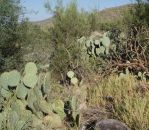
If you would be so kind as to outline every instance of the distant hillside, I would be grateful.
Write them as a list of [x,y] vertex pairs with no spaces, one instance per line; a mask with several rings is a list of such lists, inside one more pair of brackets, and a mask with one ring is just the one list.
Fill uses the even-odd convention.
[[53,18],[49,18],[41,21],[33,22],[31,23],[33,24],[38,25],[42,28],[40,29],[46,30],[50,28],[52,25],[53,27]]
[[116,7],[108,8],[103,10],[98,13],[99,17],[99,18],[101,21],[102,22],[112,22],[120,20],[122,20],[123,17],[126,11],[127,12],[131,7],[132,9],[133,5],[128,4],[130,5],[125,5]]
[[53,24],[52,23],[53,18],[47,18],[49,19],[44,19],[46,20],[32,22],[33,24],[42,25],[51,24],[49,23]]
[[[133,7],[133,5],[129,5],[131,4],[127,5],[126,5],[115,7],[105,9],[99,12],[98,13],[99,18],[102,24],[103,21],[104,22],[112,22],[120,20],[122,20],[124,13],[129,9]],[[34,22],[33,23],[41,26],[41,27],[46,29],[52,26],[52,24],[53,18],[50,18],[45,20]]]

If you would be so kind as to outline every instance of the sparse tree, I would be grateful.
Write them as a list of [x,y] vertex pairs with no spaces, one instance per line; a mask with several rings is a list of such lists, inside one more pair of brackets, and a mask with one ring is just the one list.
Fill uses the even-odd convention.
[[[6,66],[7,62],[9,64],[9,62],[11,67],[12,66],[15,64],[17,64],[15,60],[19,58],[19,53],[21,46],[21,41],[25,36],[26,28],[26,24],[25,22],[20,20],[19,18],[22,12],[22,9],[20,5],[20,0],[0,0],[0,61],[1,59],[0,65],[0,69],[2,69],[7,68]],[[16,55],[17,57],[17,58],[15,57]],[[9,65],[8,65],[8,69],[9,67]]]

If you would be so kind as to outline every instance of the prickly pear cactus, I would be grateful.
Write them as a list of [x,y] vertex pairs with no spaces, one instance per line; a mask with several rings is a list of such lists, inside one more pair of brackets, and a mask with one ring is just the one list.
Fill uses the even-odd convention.
[[21,77],[20,73],[16,70],[12,70],[14,71],[9,72],[8,82],[8,86],[12,87],[16,87],[19,83]]
[[37,70],[38,72],[36,64],[32,62],[30,62],[26,64],[24,72],[26,74],[30,73],[35,74],[37,74]]
[[35,74],[30,73],[26,74],[23,78],[23,83],[24,83],[26,87],[33,88],[34,88],[38,80],[38,76]]
[[70,79],[74,77],[75,75],[76,74],[72,71],[69,71],[67,74],[67,75]]
[[73,85],[77,85],[78,83],[78,79],[76,77],[74,72],[73,71],[69,71],[67,74],[67,76],[69,79],[71,84]]
[[[109,51],[111,43],[110,38],[108,36],[109,32],[107,32],[103,34],[103,36],[97,39],[95,39],[92,37],[91,37],[87,39],[86,37],[86,39],[83,37],[78,41],[81,41],[81,45],[83,41],[84,42],[85,42],[86,51],[85,52],[87,53],[82,55],[86,55],[87,58],[87,55],[91,56],[97,58],[95,57],[100,57],[100,55],[108,55],[109,53]],[[84,39],[86,40],[82,40],[83,39]]]
[[[21,73],[16,70],[13,70],[9,72],[5,72],[0,75],[0,129],[5,129],[10,130],[14,129],[18,130],[23,129],[34,129],[39,128],[39,123],[37,126],[37,124],[33,126],[35,128],[31,128],[34,121],[33,122],[33,117],[37,117],[35,118],[41,121],[41,123],[40,128],[44,129],[48,129],[42,124],[42,118],[44,118],[46,114],[53,114],[55,115],[53,116],[55,117],[50,116],[51,125],[53,123],[54,127],[57,123],[57,122],[53,122],[51,121],[54,121],[54,118],[57,119],[59,124],[62,122],[61,117],[63,118],[65,117],[63,109],[64,108],[63,103],[61,100],[55,103],[54,108],[55,109],[52,108],[52,104],[49,103],[45,100],[44,95],[47,92],[50,85],[49,79],[50,77],[46,75],[46,77],[42,84],[39,84],[43,87],[39,86],[38,85],[38,77],[37,73],[38,71],[35,63],[31,62],[26,64],[24,71],[24,72],[21,76]],[[53,113],[54,110],[57,114]],[[45,89],[41,90],[42,87],[44,88]],[[50,125],[49,128],[50,130]]]
[[146,74],[145,76],[146,72],[138,72],[138,75],[137,75],[140,80],[142,80],[146,81]]
[[9,90],[8,85],[9,72],[5,72],[1,74],[0,79],[0,84],[3,89],[8,90]]
[[8,91],[3,88],[1,90],[1,95],[5,98],[7,99],[11,97],[13,94],[12,92]]
[[77,85],[78,83],[78,79],[76,77],[72,77],[74,78],[71,78],[71,82],[73,85]]
[[[35,130],[40,129],[40,130],[51,129],[63,129],[63,120],[64,120],[66,116],[64,110],[64,102],[60,99],[55,100],[51,101],[47,101],[46,94],[49,94],[51,89],[50,84],[50,73],[46,73],[44,78],[41,81],[36,65],[32,62],[26,64],[24,71],[22,74],[16,70],[13,70],[9,72],[4,72],[4,73],[0,75],[0,129],[15,130],[25,129],[27,130],[31,129]],[[73,71],[69,71],[67,75],[69,78],[72,83],[72,84],[76,84],[78,80],[77,79],[75,74]],[[39,85],[39,81],[41,82]]]
[[53,113],[52,112],[52,106],[49,106],[51,105],[44,100],[40,100],[38,101],[37,101],[39,109],[43,112],[47,114]]
[[17,86],[16,93],[17,97],[20,99],[25,99],[26,95],[27,96],[29,89],[28,88],[24,86],[25,85],[21,83]]
[[30,62],[26,64],[24,72],[25,74],[23,78],[23,83],[27,86],[25,87],[34,88],[38,80],[37,71],[37,67],[35,63]]
[[77,110],[78,108],[78,104],[77,97],[75,96],[73,96],[71,102],[72,109],[73,113],[73,117],[75,120],[78,114],[79,114]]
[[53,110],[59,115],[62,120],[63,120],[65,116],[64,109],[64,102],[61,100],[56,100],[52,105]]

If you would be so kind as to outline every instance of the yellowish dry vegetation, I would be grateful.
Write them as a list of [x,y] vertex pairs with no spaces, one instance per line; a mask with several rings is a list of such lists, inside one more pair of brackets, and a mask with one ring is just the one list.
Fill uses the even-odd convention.
[[124,122],[131,128],[137,130],[148,130],[149,126],[149,97],[148,84],[145,82],[141,82],[137,81],[134,77],[130,75],[127,75],[122,77],[116,76],[111,76],[107,79],[105,79],[101,82],[100,82],[98,86],[93,87],[89,88],[91,89],[89,95],[89,104],[92,106],[102,106],[106,108],[111,105],[111,109],[113,114],[113,117],[120,120],[120,121]]

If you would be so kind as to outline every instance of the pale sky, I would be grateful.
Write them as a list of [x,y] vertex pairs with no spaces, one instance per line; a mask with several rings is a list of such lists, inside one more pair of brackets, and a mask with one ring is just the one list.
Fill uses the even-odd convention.
[[[22,6],[26,8],[27,12],[26,12],[25,16],[29,18],[30,21],[38,21],[46,19],[50,17],[51,16],[49,12],[45,9],[44,4],[45,4],[45,0],[21,0],[21,2]],[[77,0],[78,6],[81,9],[82,8],[87,11],[90,11],[94,9],[98,9],[101,10],[106,8],[118,6],[127,4],[132,3],[132,0]],[[65,6],[72,0],[63,0]],[[54,7],[56,0],[51,0],[53,4],[52,4]]]

